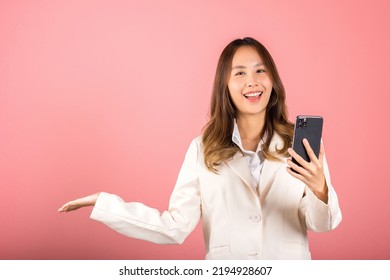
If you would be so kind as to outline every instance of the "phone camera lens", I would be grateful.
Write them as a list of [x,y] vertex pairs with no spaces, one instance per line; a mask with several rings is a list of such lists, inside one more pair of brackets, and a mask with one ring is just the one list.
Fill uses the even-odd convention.
[[302,128],[303,121],[304,120],[300,119],[298,121],[298,128]]

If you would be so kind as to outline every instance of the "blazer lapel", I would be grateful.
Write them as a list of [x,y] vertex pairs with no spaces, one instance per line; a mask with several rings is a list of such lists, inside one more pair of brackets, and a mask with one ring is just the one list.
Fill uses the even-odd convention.
[[238,152],[233,156],[234,157],[225,163],[243,180],[245,184],[251,188],[253,191],[256,186],[247,163],[243,155],[239,152]]
[[[282,156],[280,161],[274,160],[265,160],[264,163],[260,178],[259,187],[259,189],[261,201],[263,201],[269,191],[273,181],[273,179],[275,176],[276,171],[280,168],[281,168],[284,163],[284,156],[283,158]],[[283,144],[282,140],[279,135],[275,133],[271,141],[270,146],[270,150],[275,152],[278,146]],[[281,148],[280,146],[279,149]]]
[[[245,159],[241,152],[237,152],[231,159],[226,162],[227,166],[231,168],[245,183],[245,184],[251,188],[251,190],[256,191],[257,186],[251,174],[248,164]],[[284,163],[283,158],[279,161],[266,160],[265,159],[260,178],[259,187],[260,198],[264,199],[267,194],[269,190],[276,172]],[[270,149],[274,151],[278,145],[282,145],[282,141],[276,133],[270,143]]]
[[277,161],[265,160],[264,163],[260,178],[259,187],[260,196],[263,198],[266,196],[269,190],[276,172],[281,166],[284,163],[280,161]]

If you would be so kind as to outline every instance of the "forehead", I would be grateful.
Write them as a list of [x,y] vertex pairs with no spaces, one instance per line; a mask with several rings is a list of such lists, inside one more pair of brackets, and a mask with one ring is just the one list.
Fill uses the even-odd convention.
[[263,64],[263,60],[258,52],[254,47],[248,46],[240,46],[236,51],[233,57],[232,62],[232,67],[239,66],[249,66],[259,64]]

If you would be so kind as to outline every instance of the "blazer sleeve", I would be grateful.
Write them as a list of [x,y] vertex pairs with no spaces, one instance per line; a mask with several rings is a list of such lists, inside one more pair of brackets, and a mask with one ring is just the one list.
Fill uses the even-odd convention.
[[137,202],[126,203],[119,197],[113,194],[103,193],[100,194],[91,214],[90,218],[101,222],[120,233],[130,237],[161,244],[181,244],[185,239],[193,230],[197,224],[201,215],[200,192],[197,168],[198,150],[196,139],[192,142],[187,152],[174,189],[170,198],[168,210],[161,213],[158,210]]
[[305,185],[305,195],[302,199],[299,206],[301,219],[304,220],[308,229],[313,231],[320,232],[329,231],[335,229],[340,223],[342,219],[342,215],[340,209],[337,195],[331,183],[329,170],[326,159],[324,156],[324,172],[326,181],[328,188],[328,203],[326,204],[315,196],[315,194]]

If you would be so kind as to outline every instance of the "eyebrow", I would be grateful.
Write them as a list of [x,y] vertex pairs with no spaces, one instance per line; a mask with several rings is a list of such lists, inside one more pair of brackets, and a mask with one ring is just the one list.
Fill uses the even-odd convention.
[[[243,69],[248,68],[246,66],[238,65],[235,66],[234,67],[233,65],[232,70],[235,69]],[[264,64],[263,63],[259,63],[255,65],[253,66],[255,67],[264,66]]]

